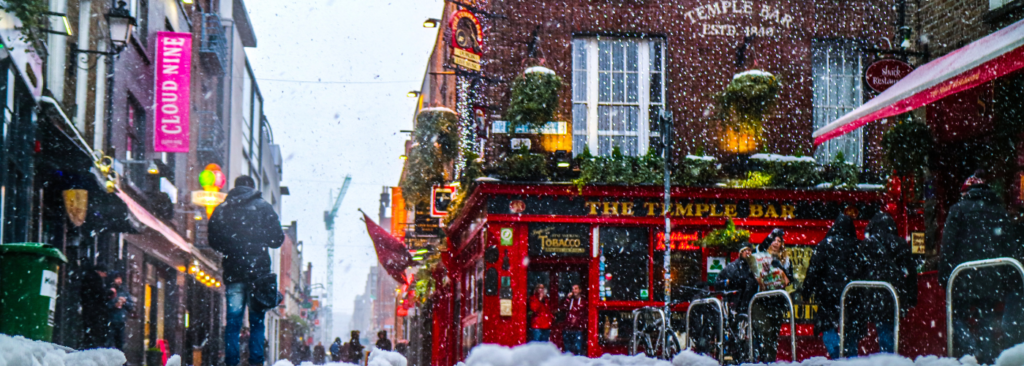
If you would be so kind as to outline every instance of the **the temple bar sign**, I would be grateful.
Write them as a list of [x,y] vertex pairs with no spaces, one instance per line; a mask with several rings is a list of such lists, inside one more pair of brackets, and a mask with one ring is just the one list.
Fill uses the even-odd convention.
[[[488,200],[488,212],[523,215],[558,215],[600,217],[661,217],[663,212],[667,211],[672,218],[713,218],[717,217],[775,219],[806,219],[833,220],[840,214],[845,214],[860,220],[869,219],[880,210],[880,203],[872,201],[837,201],[766,199],[722,199],[708,198],[674,199],[666,210],[661,199],[652,198],[564,196],[560,197],[521,195],[500,195],[492,197]],[[519,212],[510,212],[509,203],[513,201],[522,201],[525,208]]]

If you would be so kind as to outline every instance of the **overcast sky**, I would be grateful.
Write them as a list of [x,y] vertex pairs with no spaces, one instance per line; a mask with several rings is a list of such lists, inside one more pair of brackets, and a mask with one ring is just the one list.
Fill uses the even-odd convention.
[[401,169],[401,156],[406,137],[400,130],[411,129],[415,99],[406,97],[407,92],[419,88],[437,29],[423,29],[424,19],[440,17],[444,5],[442,0],[304,0],[296,2],[273,0],[245,0],[259,46],[246,50],[265,101],[264,109],[273,130],[275,142],[281,145],[284,160],[282,185],[290,187],[291,195],[283,198],[282,222],[298,221],[299,238],[304,244],[304,261],[313,263],[313,283],[326,282],[326,233],[322,215],[330,204],[330,189],[339,189],[346,174],[352,174],[352,183],[340,209],[336,223],[335,280],[336,311],[351,313],[355,296],[363,292],[368,269],[376,263],[376,255],[356,208],[361,208],[375,219],[382,187],[397,185]]

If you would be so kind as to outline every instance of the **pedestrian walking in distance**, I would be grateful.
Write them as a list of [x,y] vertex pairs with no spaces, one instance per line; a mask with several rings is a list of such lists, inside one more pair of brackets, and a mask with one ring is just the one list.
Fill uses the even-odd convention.
[[110,288],[113,293],[112,297],[107,304],[109,313],[108,336],[106,346],[112,348],[123,350],[125,323],[129,312],[133,312],[134,304],[123,282],[123,274],[118,271],[114,271],[108,277],[112,279]]
[[352,330],[351,333],[351,338],[347,345],[348,357],[346,362],[357,364],[359,364],[362,358],[362,354],[364,347],[361,343],[359,339],[360,333],[358,330]]
[[314,348],[313,355],[313,365],[322,365],[326,364],[326,352],[324,347],[320,341]]
[[210,218],[208,233],[210,246],[224,255],[223,264],[224,282],[226,286],[227,317],[225,329],[225,363],[229,366],[238,365],[240,356],[239,336],[246,308],[249,307],[249,365],[262,365],[264,361],[264,342],[265,338],[264,313],[267,309],[262,309],[252,306],[252,295],[256,281],[270,272],[271,260],[267,248],[279,248],[285,239],[278,216],[271,205],[262,199],[262,193],[255,189],[255,182],[250,176],[238,176],[224,203],[219,206]]
[[392,351],[392,343],[387,337],[387,332],[384,330],[380,330],[377,335],[378,335],[378,339],[375,344],[376,348],[387,351]]
[[[840,312],[840,301],[841,293],[849,281],[847,261],[848,257],[847,253],[860,245],[852,218],[844,214],[840,214],[826,235],[825,239],[816,246],[811,258],[803,287],[804,296],[812,297],[819,306],[819,310],[816,314],[814,330],[816,336],[821,335],[827,351],[832,359],[837,359],[839,355],[839,340],[838,331]],[[856,352],[856,342],[844,342],[847,348],[844,353],[849,356],[851,352]]]
[[336,337],[334,341],[331,345],[329,349],[331,356],[332,362],[342,362],[342,350],[343,346],[340,337]]

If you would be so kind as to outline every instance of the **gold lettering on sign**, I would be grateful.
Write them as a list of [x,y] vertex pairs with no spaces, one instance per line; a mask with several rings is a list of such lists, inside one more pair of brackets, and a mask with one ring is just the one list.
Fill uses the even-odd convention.
[[634,215],[633,210],[634,203],[630,202],[622,202],[621,205],[621,214],[630,216]]
[[723,216],[723,212],[721,212],[717,211],[718,205],[716,204],[711,204],[710,207],[711,208],[709,217],[719,217]]
[[765,217],[776,218],[780,217],[774,205],[768,204],[770,205],[766,205],[767,209],[766,210]]
[[619,215],[618,208],[618,203],[616,202],[604,202],[603,205],[603,215]]
[[762,206],[757,204],[750,204],[750,212],[749,217],[755,218],[759,218],[764,216],[764,211]]
[[589,207],[589,214],[592,215],[596,215],[598,214],[597,210],[599,205],[600,205],[600,202],[587,201],[585,204],[588,209]]
[[783,218],[795,218],[795,206],[791,205],[784,204],[783,206],[782,204],[782,212],[781,214]]
[[737,205],[733,204],[726,204],[725,206],[724,204],[725,210],[725,216],[730,217],[734,217],[738,216],[736,211]]
[[[655,216],[655,210],[658,206],[658,204],[650,202],[645,202],[644,205],[647,209],[648,211],[647,216]],[[1022,179],[1022,182],[1024,182],[1024,179]],[[1024,186],[1024,184],[1021,185]]]

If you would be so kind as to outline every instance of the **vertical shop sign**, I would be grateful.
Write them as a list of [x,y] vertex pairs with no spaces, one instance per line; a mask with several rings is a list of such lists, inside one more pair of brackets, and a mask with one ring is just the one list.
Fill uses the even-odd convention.
[[156,41],[155,70],[154,111],[154,152],[188,152],[190,143],[189,125],[190,111],[190,98],[191,58],[192,54],[191,43],[191,33],[165,32],[158,32]]

